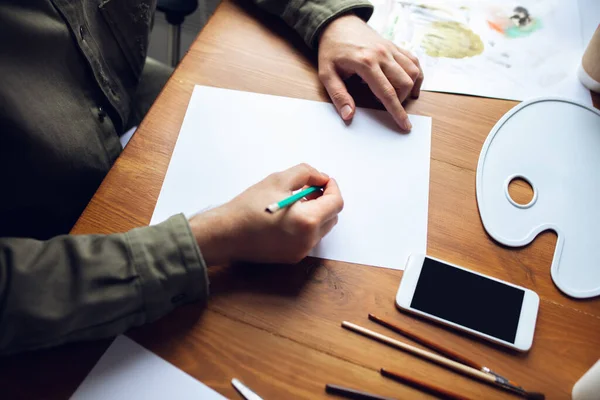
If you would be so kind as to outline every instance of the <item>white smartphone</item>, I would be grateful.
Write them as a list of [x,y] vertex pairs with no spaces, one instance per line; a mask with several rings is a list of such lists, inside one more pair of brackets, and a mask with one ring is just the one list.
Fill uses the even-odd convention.
[[396,297],[396,305],[400,308],[502,345],[521,351],[527,351],[531,348],[539,306],[539,297],[534,291],[493,278],[463,268],[425,255],[414,254],[409,257]]

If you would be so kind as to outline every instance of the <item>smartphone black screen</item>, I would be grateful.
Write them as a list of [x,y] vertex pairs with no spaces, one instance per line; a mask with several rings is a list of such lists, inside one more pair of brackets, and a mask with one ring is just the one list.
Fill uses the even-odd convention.
[[413,308],[477,331],[514,344],[524,297],[524,291],[478,275],[439,262],[426,257],[417,284],[411,304]]

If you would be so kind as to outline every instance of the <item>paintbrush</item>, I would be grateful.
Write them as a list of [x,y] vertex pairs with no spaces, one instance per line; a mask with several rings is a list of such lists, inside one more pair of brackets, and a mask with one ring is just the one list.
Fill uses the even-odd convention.
[[383,343],[398,349],[420,357],[426,360],[463,374],[467,376],[520,395],[528,399],[535,400],[541,400],[545,399],[544,394],[535,392],[529,392],[522,388],[513,385],[509,383],[505,383],[500,379],[493,375],[460,363],[432,352],[424,350],[373,331],[355,324],[343,320],[342,327]]
[[491,374],[498,378],[503,384],[509,384],[519,388],[523,388],[519,384],[504,377],[491,370],[491,369],[476,362],[452,350],[446,348],[397,325],[369,313],[368,318],[373,321],[408,338],[429,348],[451,359],[463,364],[479,370],[483,372]]

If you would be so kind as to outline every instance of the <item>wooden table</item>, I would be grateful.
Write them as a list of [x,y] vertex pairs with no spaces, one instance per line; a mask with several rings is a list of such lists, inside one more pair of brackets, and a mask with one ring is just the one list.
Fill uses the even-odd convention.
[[[435,383],[472,398],[509,398],[513,396],[471,380],[342,329],[339,322],[346,319],[385,333],[384,329],[367,320],[368,312],[386,317],[477,360],[523,384],[527,389],[546,392],[548,398],[568,398],[574,382],[600,357],[600,299],[574,300],[562,295],[552,283],[549,272],[556,235],[546,232],[525,249],[507,249],[488,238],[480,222],[475,196],[475,169],[481,147],[492,126],[516,102],[425,92],[407,107],[410,113],[433,117],[428,238],[428,253],[536,291],[542,297],[533,349],[527,354],[517,354],[400,313],[394,308],[394,297],[403,272],[310,258],[297,266],[263,266],[211,269],[210,274],[212,295],[206,310],[195,304],[184,306],[158,322],[131,331],[130,336],[168,361],[228,397],[239,398],[228,382],[236,376],[266,399],[325,397],[324,384],[335,383],[404,399],[427,398],[425,394],[379,376],[378,368],[385,367]],[[74,229],[73,234],[123,232],[149,223],[194,84],[199,84],[292,97],[328,101],[317,77],[314,60],[291,31],[274,19],[252,9],[245,9],[227,0],[222,3],[179,66],[122,156],[118,159]],[[0,360],[0,398],[65,398],[75,390],[109,344],[107,340],[12,356]],[[358,94],[359,105],[375,106],[369,96]]]

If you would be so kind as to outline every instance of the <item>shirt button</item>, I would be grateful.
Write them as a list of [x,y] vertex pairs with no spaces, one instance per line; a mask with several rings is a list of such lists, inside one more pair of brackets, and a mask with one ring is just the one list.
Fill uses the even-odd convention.
[[106,114],[105,110],[101,107],[99,107],[98,110],[98,117],[100,122],[103,122],[107,114]]

